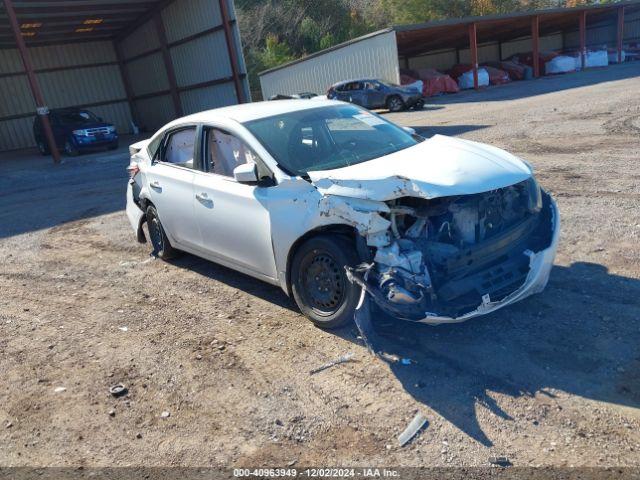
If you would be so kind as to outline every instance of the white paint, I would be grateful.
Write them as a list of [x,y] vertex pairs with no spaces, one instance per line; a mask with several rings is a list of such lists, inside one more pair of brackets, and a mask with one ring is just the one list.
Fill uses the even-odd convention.
[[426,199],[456,195],[463,195],[479,193],[505,187],[525,180],[532,175],[532,170],[526,163],[506,151],[490,146],[471,141],[436,135],[430,139],[414,146],[374,160],[334,170],[310,172],[309,176],[322,194],[329,195],[336,195],[382,201],[405,196],[421,197]]

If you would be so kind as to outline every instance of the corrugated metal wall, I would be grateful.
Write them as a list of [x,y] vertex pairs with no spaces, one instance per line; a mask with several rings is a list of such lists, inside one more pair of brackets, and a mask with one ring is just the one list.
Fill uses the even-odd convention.
[[[185,114],[237,103],[231,68],[218,0],[175,0],[159,13],[166,33],[170,56],[176,76],[182,108]],[[101,41],[28,48],[36,74],[46,102],[50,108],[85,106],[106,120],[114,123],[120,132],[130,133],[132,116],[113,41]],[[151,20],[145,22],[124,38],[119,43],[125,62],[125,67],[134,99],[133,104],[139,126],[153,131],[176,117],[158,34],[155,23]],[[35,106],[20,57],[16,49],[0,49],[0,151],[35,146],[32,130]],[[250,101],[250,94],[233,1],[226,0],[234,36],[245,101]]]
[[[165,32],[169,54],[176,78],[180,101],[185,114],[237,103],[238,101],[233,83],[230,78],[232,73],[218,0],[175,0],[159,13]],[[148,21],[122,40],[121,45],[134,100],[134,111],[141,128],[152,131],[157,129],[177,116],[170,91],[171,87],[166,71],[159,38],[154,21]],[[227,0],[232,29],[236,42],[236,52],[242,77],[242,87],[246,101],[250,100],[249,86],[240,42],[233,1]]]
[[[588,47],[599,47],[606,46],[610,48],[615,48],[617,41],[617,21],[612,19],[612,21],[597,25],[587,27],[586,42]],[[627,42],[633,41],[634,42],[640,41],[640,11],[634,13],[625,15],[624,32],[624,41]],[[579,48],[580,44],[579,31],[573,31],[565,33],[564,38],[565,48]]]
[[[115,124],[120,132],[130,131],[131,116],[117,62],[112,42],[102,41],[101,42],[81,43],[29,48],[29,53],[35,70],[52,69],[64,69],[36,73],[37,79],[49,108],[89,105],[99,103],[103,105],[89,107],[96,114]],[[0,50],[0,150],[9,150],[35,146],[32,132],[32,125],[35,112],[35,105],[21,61],[17,51],[13,49]]]
[[[456,50],[448,50],[448,51],[433,53],[417,57],[413,57],[409,59],[409,64],[410,68],[432,68],[442,70],[446,70],[452,67],[456,62]],[[502,59],[507,58],[514,54],[531,51],[531,38],[523,38],[507,42],[502,43]],[[499,60],[500,54],[500,46],[494,42],[492,43],[478,45],[478,58],[480,63]],[[541,51],[552,50],[559,50],[563,48],[563,43],[562,34],[561,33],[540,37],[540,47]],[[471,64],[470,50],[468,48],[459,50],[460,63]]]
[[260,80],[262,95],[266,99],[275,94],[293,94],[307,91],[324,94],[333,83],[352,78],[362,78],[367,77],[383,79],[398,84],[399,78],[398,56],[395,31],[388,31],[326,52],[318,56],[314,56],[283,68],[262,74]]

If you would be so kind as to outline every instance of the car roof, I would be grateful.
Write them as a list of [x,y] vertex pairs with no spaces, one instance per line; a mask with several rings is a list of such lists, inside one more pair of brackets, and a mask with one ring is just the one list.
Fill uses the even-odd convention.
[[359,79],[353,79],[341,81],[334,84],[331,86],[337,86],[350,83],[357,82],[379,81],[381,81],[379,79],[369,78],[361,78]]
[[200,112],[183,117],[173,121],[168,126],[186,123],[206,123],[213,120],[221,118],[227,118],[242,123],[258,119],[296,111],[300,111],[327,106],[343,105],[344,102],[332,100],[323,100],[311,101],[304,99],[293,99],[289,100],[267,101],[239,104]]

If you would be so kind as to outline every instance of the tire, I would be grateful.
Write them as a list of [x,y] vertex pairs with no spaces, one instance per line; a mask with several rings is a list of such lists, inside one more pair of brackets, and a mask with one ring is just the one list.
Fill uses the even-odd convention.
[[42,141],[38,141],[38,148],[41,155],[45,156],[50,155],[50,153],[49,149],[46,144]]
[[387,99],[386,103],[387,109],[391,112],[398,112],[404,109],[405,107],[404,103],[400,97],[396,95],[392,95]]
[[302,313],[306,316],[317,326],[324,329],[333,329],[341,327],[353,320],[355,309],[359,300],[360,288],[348,281],[344,265],[355,266],[360,262],[354,245],[345,237],[337,235],[321,235],[310,239],[303,243],[296,251],[292,261],[290,274],[292,291],[295,300]]
[[423,109],[425,104],[424,100],[418,100],[413,106],[412,108],[418,111]]
[[65,153],[70,156],[74,157],[79,155],[79,151],[78,149],[70,139],[67,139],[65,142],[64,149]]
[[146,211],[146,216],[149,235],[153,248],[153,254],[164,260],[168,260],[176,256],[176,250],[172,247],[161,223],[155,206],[149,205]]

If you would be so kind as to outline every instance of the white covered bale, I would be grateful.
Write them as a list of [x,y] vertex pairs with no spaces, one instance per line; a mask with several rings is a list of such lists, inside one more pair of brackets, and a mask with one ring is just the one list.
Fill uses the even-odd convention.
[[587,51],[585,59],[585,65],[587,68],[600,67],[608,66],[609,62],[608,54],[607,50],[600,50],[596,51]]
[[[463,73],[458,79],[458,84],[461,89],[469,89],[474,88],[474,81],[473,70]],[[486,69],[482,68],[478,68],[478,87],[489,86],[489,75]]]
[[545,72],[547,75],[554,74],[566,73],[571,72],[576,70],[576,60],[572,57],[563,55],[559,55],[545,63]]

